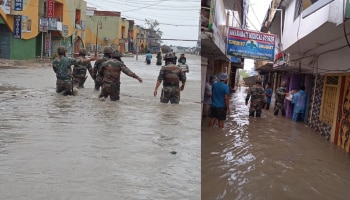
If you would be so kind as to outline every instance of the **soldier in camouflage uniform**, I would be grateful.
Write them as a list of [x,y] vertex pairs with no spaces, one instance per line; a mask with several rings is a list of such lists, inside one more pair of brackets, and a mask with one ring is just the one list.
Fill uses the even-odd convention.
[[92,78],[92,67],[91,62],[85,63],[84,63],[80,61],[84,60],[87,53],[86,49],[83,48],[79,50],[79,57],[75,58],[76,63],[80,63],[73,66],[73,83],[74,87],[80,88],[84,88],[84,84],[86,80],[87,76],[86,77],[87,70],[88,70]]
[[72,78],[72,72],[71,65],[78,65],[89,62],[95,60],[95,58],[88,59],[84,59],[79,61],[75,61],[77,60],[71,58],[67,58],[65,54],[67,52],[66,51],[65,47],[58,47],[57,50],[58,56],[52,63],[53,69],[56,74],[56,79],[57,77],[56,84],[56,91],[57,93],[61,93],[61,92],[65,95],[73,95]]
[[[172,53],[167,53],[164,57],[164,58],[166,65],[161,67],[160,71],[155,88],[154,95],[155,97],[157,94],[157,90],[163,80],[163,86],[162,93],[160,98],[160,102],[163,103],[167,103],[170,101],[171,104],[179,104],[180,98],[180,91],[183,91],[185,85],[186,79],[180,67],[175,65],[174,62],[174,54]],[[181,87],[179,87],[179,81],[183,82],[182,83]]]
[[284,101],[287,94],[286,86],[286,82],[284,80],[281,84],[281,87],[277,88],[275,94],[275,100],[274,115],[278,115],[279,110],[281,110],[282,114],[282,116],[285,116],[286,112],[285,111]]
[[103,80],[99,73],[101,67],[103,63],[111,58],[111,53],[112,55],[113,49],[110,47],[105,47],[104,49],[104,53],[103,57],[95,61],[94,67],[92,73],[92,77],[95,81],[95,90],[97,90],[98,91],[103,84]]
[[121,60],[121,53],[117,50],[112,51],[111,59],[103,63],[100,69],[99,73],[103,79],[103,83],[101,92],[99,96],[99,98],[103,97],[106,98],[109,96],[112,101],[115,101],[120,99],[120,76],[121,72],[125,73],[127,75],[136,79],[141,83],[142,79],[139,77],[126,66],[125,65]]
[[256,79],[256,85],[254,85],[248,89],[248,91],[247,95],[245,99],[245,104],[247,105],[250,98],[250,101],[249,116],[253,116],[254,118],[254,113],[256,117],[261,117],[262,109],[262,107],[265,103],[265,91],[263,87],[262,86],[262,81],[259,75]]

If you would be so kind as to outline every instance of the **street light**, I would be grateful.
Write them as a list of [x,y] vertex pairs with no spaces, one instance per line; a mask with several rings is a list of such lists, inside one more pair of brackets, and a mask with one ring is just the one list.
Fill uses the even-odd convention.
[[98,34],[98,30],[101,29],[102,29],[102,22],[100,21],[98,21],[97,26],[96,37],[96,41],[95,48],[96,46],[95,52],[95,56],[97,56],[97,48]]

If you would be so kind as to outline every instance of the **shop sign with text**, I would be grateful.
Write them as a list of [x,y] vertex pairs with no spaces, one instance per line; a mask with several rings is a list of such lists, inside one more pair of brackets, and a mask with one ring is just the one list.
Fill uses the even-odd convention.
[[276,36],[272,34],[269,34],[255,31],[247,30],[236,28],[229,28],[228,32],[227,55],[246,58],[266,60],[274,61],[275,44]]

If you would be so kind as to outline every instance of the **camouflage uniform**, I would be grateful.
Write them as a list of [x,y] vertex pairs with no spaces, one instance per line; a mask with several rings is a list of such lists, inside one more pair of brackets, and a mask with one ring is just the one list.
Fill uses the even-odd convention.
[[59,93],[63,92],[64,95],[72,95],[73,93],[72,80],[72,72],[71,65],[77,64],[75,60],[70,58],[65,57],[63,54],[65,54],[65,48],[63,47],[58,47],[57,52],[60,56],[55,59],[52,63],[53,69],[56,74],[56,79],[57,77],[56,84],[56,92]]
[[95,81],[95,90],[99,90],[100,88],[103,84],[103,78],[99,73],[101,67],[103,63],[107,61],[107,60],[111,58],[107,56],[107,54],[111,54],[113,50],[111,47],[106,47],[104,50],[104,56],[96,61],[94,65],[94,67],[92,73],[92,77]]
[[279,110],[281,110],[282,114],[282,116],[285,116],[286,113],[285,112],[284,102],[285,98],[286,88],[284,87],[285,85],[285,83],[282,83],[282,86],[276,89],[275,101],[274,114],[274,115],[278,115]]
[[168,103],[170,100],[171,104],[178,104],[180,100],[180,94],[179,81],[185,82],[187,80],[182,72],[180,67],[171,63],[164,66],[162,66],[158,77],[158,81],[162,82],[163,80],[163,86],[162,93],[160,99],[161,103]]
[[249,116],[254,116],[254,113],[256,113],[256,117],[260,117],[262,112],[262,108],[265,102],[265,92],[264,88],[260,85],[254,85],[248,89],[248,91],[247,95],[245,99],[246,104],[248,103],[249,99],[251,99],[249,111]]
[[133,72],[121,61],[116,59],[115,57],[120,57],[121,55],[118,50],[114,50],[116,51],[113,51],[112,58],[102,64],[99,73],[103,79],[103,83],[101,92],[99,97],[101,98],[102,97],[106,98],[109,96],[112,101],[115,101],[120,99],[120,76],[121,72],[125,73],[127,75],[136,79],[140,78]]
[[74,65],[73,70],[73,83],[74,87],[80,88],[84,88],[84,84],[86,80],[87,76],[86,75],[87,69],[92,77],[92,67],[91,62],[85,63],[82,62],[83,59],[85,59],[86,51],[85,49],[80,49],[79,54],[80,56],[77,58],[75,58],[75,62],[80,64],[78,64]]

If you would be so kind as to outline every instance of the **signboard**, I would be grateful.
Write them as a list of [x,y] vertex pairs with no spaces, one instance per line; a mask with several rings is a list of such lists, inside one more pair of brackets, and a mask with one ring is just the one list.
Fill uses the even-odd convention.
[[62,25],[62,36],[65,38],[69,37],[68,36],[68,25]]
[[14,10],[17,11],[22,11],[23,9],[23,0],[15,0],[14,5]]
[[283,52],[279,52],[281,53],[276,54],[273,66],[273,68],[277,68],[285,65],[286,63],[287,57],[288,55]]
[[16,39],[21,39],[22,37],[22,16],[20,15],[14,15],[14,24],[13,35],[15,36],[12,36]]
[[48,18],[48,30],[57,30],[57,19],[55,18]]
[[54,18],[54,14],[55,0],[47,0],[47,12],[46,14],[47,18]]
[[10,14],[11,12],[11,0],[0,0],[0,7],[3,11],[5,14]]
[[30,20],[28,16],[22,16],[22,32],[31,32],[31,18]]
[[48,30],[48,19],[46,18],[40,18],[39,21],[39,31],[42,32],[47,32]]
[[45,53],[46,53],[50,55],[51,55],[50,49],[51,45],[51,34],[50,33],[46,33],[45,36]]
[[229,28],[228,32],[228,36],[227,55],[247,58],[267,60],[274,61],[275,42],[276,36],[272,34],[268,34],[260,32],[253,31],[236,28]]

